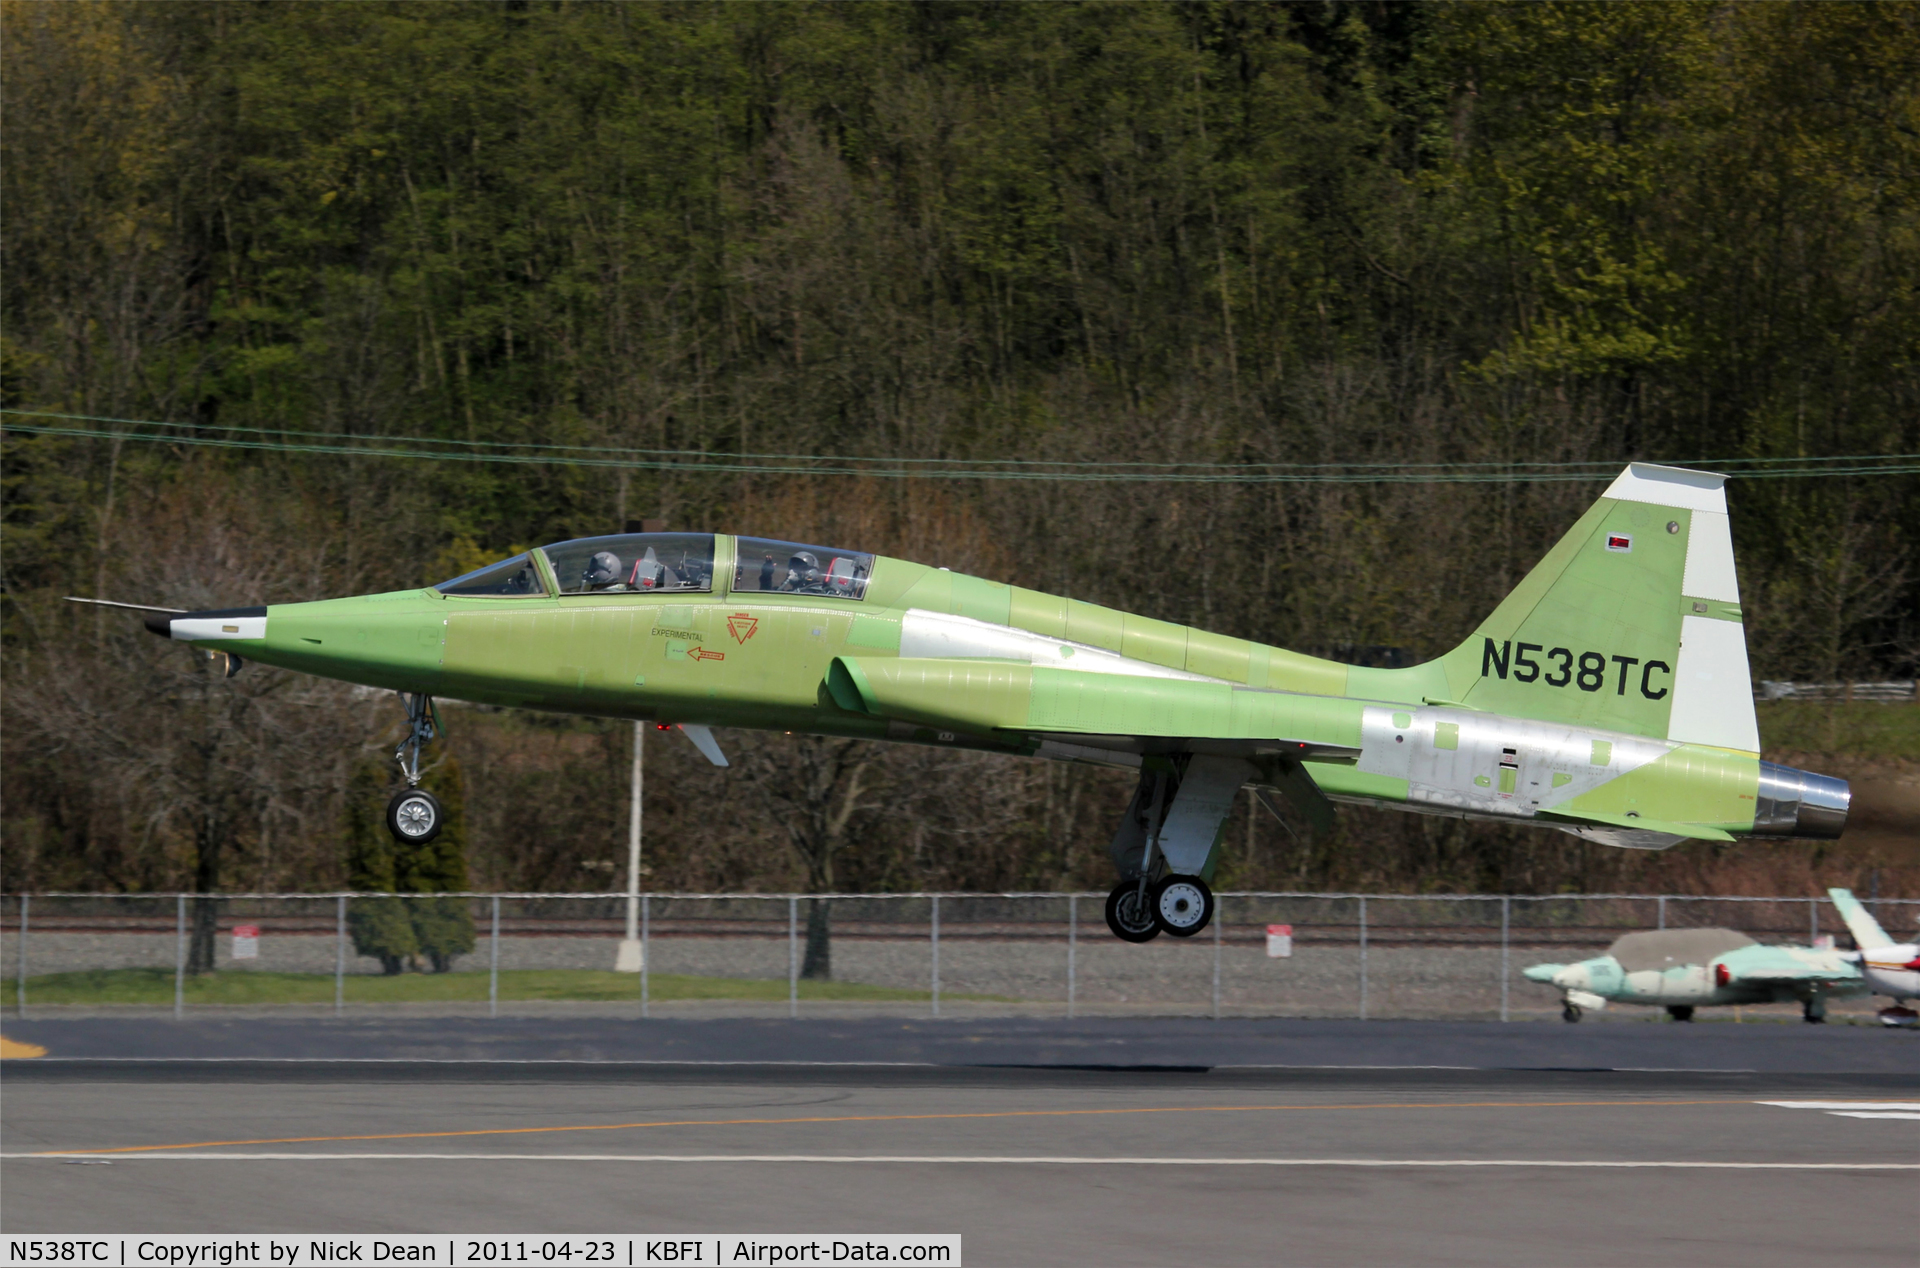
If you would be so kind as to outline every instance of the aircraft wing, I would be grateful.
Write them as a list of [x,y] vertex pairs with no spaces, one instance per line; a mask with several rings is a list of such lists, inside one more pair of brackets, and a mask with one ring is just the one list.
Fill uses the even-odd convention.
[[1228,757],[1282,756],[1294,760],[1353,760],[1359,755],[1359,738],[1350,703],[1325,697],[1234,688],[1234,684],[1187,675],[1171,678],[1059,669],[1003,660],[968,658],[869,658],[841,656],[832,661],[825,685],[840,708],[912,724],[965,733],[1019,732],[1043,740],[1065,741],[1109,752],[1181,751]]
[[1860,970],[1839,959],[1836,953],[1793,947],[1773,947],[1757,945],[1731,952],[1716,960],[1733,984],[1771,985],[1789,985],[1826,982],[1849,982],[1861,980]]

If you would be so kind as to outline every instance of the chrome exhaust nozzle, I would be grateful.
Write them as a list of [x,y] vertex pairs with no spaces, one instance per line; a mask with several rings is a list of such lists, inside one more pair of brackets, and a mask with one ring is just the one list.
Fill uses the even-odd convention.
[[1843,834],[1850,807],[1851,790],[1846,780],[1761,761],[1755,817],[1751,835],[1765,837],[1836,839]]

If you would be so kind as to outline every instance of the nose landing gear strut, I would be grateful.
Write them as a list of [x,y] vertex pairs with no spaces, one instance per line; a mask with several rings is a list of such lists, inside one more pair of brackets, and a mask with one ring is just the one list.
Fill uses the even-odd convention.
[[387,812],[387,825],[394,838],[402,843],[422,844],[432,840],[440,833],[444,822],[444,809],[432,794],[417,787],[420,780],[420,756],[422,747],[442,733],[432,698],[424,693],[403,694],[409,725],[409,733],[394,754],[408,786],[390,801]]

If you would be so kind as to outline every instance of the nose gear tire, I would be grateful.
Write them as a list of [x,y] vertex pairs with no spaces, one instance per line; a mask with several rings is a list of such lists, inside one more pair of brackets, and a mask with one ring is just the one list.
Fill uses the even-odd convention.
[[1105,903],[1105,915],[1107,924],[1116,937],[1131,943],[1143,943],[1151,940],[1161,932],[1160,927],[1152,914],[1152,890],[1142,895],[1139,880],[1122,881],[1111,891]]
[[1205,928],[1211,921],[1215,908],[1215,899],[1208,885],[1197,876],[1173,875],[1163,879],[1150,889],[1152,913],[1161,931],[1175,937],[1191,937]]
[[387,822],[391,834],[398,841],[411,844],[420,844],[433,840],[440,832],[444,824],[444,812],[441,805],[433,795],[421,789],[414,788],[405,790],[393,798],[388,807]]

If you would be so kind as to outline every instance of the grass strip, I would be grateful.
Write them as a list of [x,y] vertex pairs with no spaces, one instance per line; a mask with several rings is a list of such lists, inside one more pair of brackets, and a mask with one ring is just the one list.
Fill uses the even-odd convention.
[[[168,1005],[174,1000],[175,974],[168,968],[139,968],[67,972],[28,977],[27,1003],[87,1005]],[[183,997],[187,1005],[324,1004],[334,1001],[334,975],[253,970],[229,970],[186,978]],[[600,970],[504,970],[499,973],[499,998],[503,1001],[640,1001],[639,975]],[[488,999],[488,975],[483,971],[408,973],[392,976],[350,974],[345,978],[344,999],[350,1003],[482,1002]],[[789,982],[777,979],[747,979],[651,973],[647,988],[652,1001],[699,1000],[782,1001],[789,997]],[[800,980],[799,999],[823,1001],[928,1001],[930,992],[846,982]],[[1012,1002],[1012,997],[942,992],[946,999]]]

